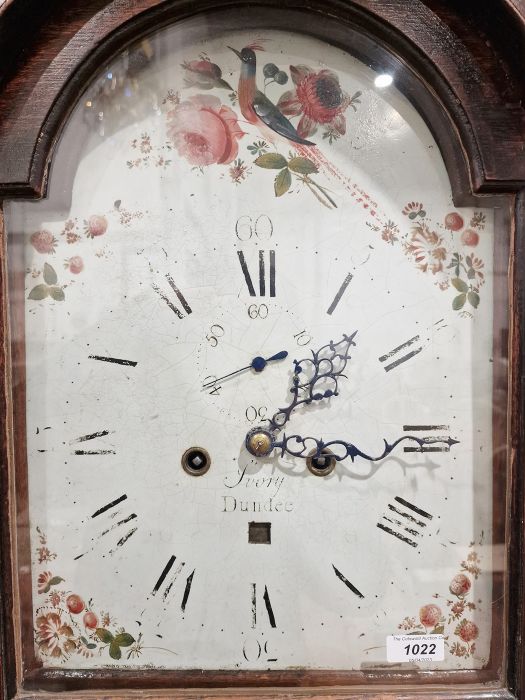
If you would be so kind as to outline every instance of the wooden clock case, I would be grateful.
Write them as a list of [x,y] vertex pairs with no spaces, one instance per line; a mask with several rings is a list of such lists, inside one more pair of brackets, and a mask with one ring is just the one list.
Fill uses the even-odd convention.
[[35,199],[45,197],[49,170],[58,136],[80,94],[104,62],[154,29],[203,12],[234,12],[255,19],[271,8],[276,26],[297,28],[322,37],[322,27],[330,25],[329,39],[346,49],[351,35],[353,52],[374,67],[375,60],[388,60],[399,77],[398,86],[424,117],[438,144],[448,171],[456,205],[498,206],[495,266],[500,273],[495,296],[495,365],[509,368],[495,373],[494,394],[508,404],[508,414],[494,418],[494,430],[507,449],[494,457],[494,489],[500,504],[494,523],[505,565],[493,579],[505,602],[494,612],[499,629],[488,668],[478,672],[399,674],[385,670],[380,676],[357,672],[215,672],[59,671],[41,668],[34,657],[32,619],[26,613],[30,592],[25,436],[24,347],[12,341],[10,330],[22,317],[8,308],[8,290],[18,283],[9,277],[5,231],[0,207],[0,338],[0,575],[0,698],[168,698],[187,697],[390,698],[525,698],[524,536],[525,388],[525,194],[525,8],[519,0],[283,0],[54,0],[4,0],[0,7],[0,201],[16,198]]

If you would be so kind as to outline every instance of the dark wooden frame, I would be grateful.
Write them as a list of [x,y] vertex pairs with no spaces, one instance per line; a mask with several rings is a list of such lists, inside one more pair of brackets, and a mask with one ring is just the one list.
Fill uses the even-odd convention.
[[[525,95],[525,81],[521,75],[525,46],[525,18],[511,0],[487,0],[483,7],[469,0],[280,0],[88,0],[56,0],[51,9],[39,0],[7,0],[0,9],[0,56],[9,58],[0,67],[0,199],[45,197],[48,170],[59,133],[79,95],[101,63],[152,28],[208,10],[243,9],[256,16],[260,8],[298,9],[310,17],[337,18],[340,33],[333,40],[344,46],[344,33],[357,29],[355,51],[374,61],[369,49],[359,47],[358,36],[371,37],[390,52],[402,78],[400,87],[425,117],[443,153],[457,206],[478,203],[481,195],[492,205],[499,194],[504,218],[502,229],[511,228],[508,300],[511,312],[510,342],[498,341],[496,355],[510,362],[508,464],[508,609],[513,611],[504,627],[509,652],[501,683],[484,673],[433,674],[431,684],[419,685],[407,674],[388,674],[388,687],[363,674],[352,674],[358,686],[343,688],[349,674],[279,674],[215,673],[205,678],[198,672],[184,674],[179,682],[194,689],[169,690],[173,673],[126,672],[126,681],[119,672],[90,673],[70,672],[66,683],[61,672],[22,669],[22,647],[30,659],[30,641],[20,639],[20,587],[28,584],[13,574],[14,563],[27,563],[28,551],[23,509],[15,513],[14,488],[23,501],[25,490],[25,444],[13,445],[12,435],[24,433],[23,348],[10,346],[7,300],[7,263],[5,234],[1,221],[0,279],[2,326],[0,350],[0,416],[5,416],[0,437],[0,535],[2,603],[0,610],[0,698],[41,698],[40,687],[58,697],[87,698],[96,687],[100,698],[159,697],[275,697],[276,691],[255,688],[273,682],[288,697],[508,698],[525,696],[525,656],[521,640],[525,634],[523,607],[524,577],[524,484],[522,462],[525,457],[525,427],[522,407],[525,389],[524,310],[525,298],[525,264],[515,264],[525,257],[525,111],[520,104]],[[504,232],[497,241],[499,258],[504,263],[507,251]],[[494,387],[507,391],[497,373]],[[11,290],[20,288],[13,278]],[[21,322],[14,313],[11,324]],[[505,469],[505,455],[498,468]],[[454,678],[455,686],[444,685]]]

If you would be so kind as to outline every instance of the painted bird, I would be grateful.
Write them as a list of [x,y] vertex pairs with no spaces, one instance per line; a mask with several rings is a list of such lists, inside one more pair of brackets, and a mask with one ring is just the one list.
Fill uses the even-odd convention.
[[[378,206],[360,186],[342,173],[322,152],[313,142],[301,137],[296,128],[270,99],[256,87],[256,70],[257,66],[255,48],[261,48],[254,45],[244,47],[241,51],[228,47],[241,61],[241,69],[238,87],[238,98],[241,111],[247,122],[256,126],[267,141],[274,142],[279,136],[294,144],[294,149],[299,155],[308,160],[317,168],[350,192],[355,201],[362,206],[373,219],[375,225],[382,220],[378,216]],[[337,208],[337,205],[329,194],[327,189],[314,182],[310,175],[304,175],[302,180],[322,204],[330,208]]]
[[256,87],[256,55],[254,50],[248,47],[243,48],[240,52],[232,47],[227,47],[237,55],[241,62],[241,72],[238,87],[238,98],[241,111],[245,119],[250,123],[258,126],[262,133],[270,140],[275,139],[273,134],[277,134],[297,144],[314,147],[314,143],[301,137],[293,125],[267,96]]

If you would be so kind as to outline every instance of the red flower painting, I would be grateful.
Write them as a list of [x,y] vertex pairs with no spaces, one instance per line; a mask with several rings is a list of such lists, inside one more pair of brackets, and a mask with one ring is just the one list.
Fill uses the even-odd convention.
[[344,135],[346,131],[346,120],[343,112],[354,102],[358,100],[358,94],[350,98],[341,88],[338,76],[331,70],[325,69],[314,71],[306,65],[290,66],[290,73],[295,86],[295,90],[285,92],[281,97],[277,105],[281,112],[287,116],[302,116],[296,129],[302,138],[309,138],[316,130],[318,125],[324,125],[330,127],[340,135]]

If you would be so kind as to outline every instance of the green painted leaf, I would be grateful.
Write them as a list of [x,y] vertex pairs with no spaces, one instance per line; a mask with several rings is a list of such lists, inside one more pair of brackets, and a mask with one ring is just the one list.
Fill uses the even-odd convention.
[[442,624],[440,625],[436,625],[436,626],[433,631],[432,629],[432,634],[443,634],[444,632],[444,625]]
[[59,583],[64,581],[64,579],[58,576],[55,576],[51,578],[48,583],[49,586],[57,585]]
[[45,262],[43,273],[44,281],[49,285],[55,285],[58,279],[55,271],[53,267],[49,264]]
[[293,172],[305,175],[316,173],[319,171],[316,166],[310,159],[303,157],[293,157],[288,163],[288,168]]
[[466,293],[462,293],[455,297],[452,303],[452,308],[457,311],[464,307],[467,297]]
[[80,637],[80,638],[83,644],[85,644],[87,647],[88,641],[84,636],[82,636]]
[[131,634],[123,632],[115,636],[114,642],[120,646],[127,647],[136,641]]
[[468,269],[467,276],[470,280],[471,279],[475,278],[476,273],[474,269],[474,268],[471,267]]
[[59,301],[64,301],[65,299],[65,294],[62,288],[58,287],[54,286],[56,287],[50,287],[49,289],[49,293],[54,300]]
[[461,279],[458,277],[451,279],[451,284],[460,292],[466,294],[469,288],[467,284]]
[[282,155],[275,153],[265,153],[257,158],[254,162],[258,166],[263,168],[272,169],[278,169],[285,168],[287,165],[286,159]]
[[113,634],[108,630],[104,628],[97,628],[96,630],[96,634],[99,639],[104,643],[111,643],[114,639]]
[[97,645],[92,643],[90,643],[86,645],[88,649],[96,649],[97,647]]
[[469,304],[475,308],[477,308],[479,304],[480,300],[479,294],[473,291],[469,291],[467,297]]
[[290,172],[287,167],[279,172],[275,179],[274,185],[275,195],[278,197],[283,195],[289,190],[292,181]]
[[419,216],[421,217],[425,217],[426,215],[426,211],[424,210],[420,210],[418,213]]
[[109,649],[109,653],[110,657],[116,660],[120,659],[122,655],[120,647],[116,642],[117,641],[114,641],[110,644]]
[[49,287],[44,284],[39,284],[32,289],[28,295],[28,299],[35,300],[41,300],[47,297],[49,293]]
[[417,216],[417,212],[411,212],[408,214],[408,218],[412,220],[414,220]]

